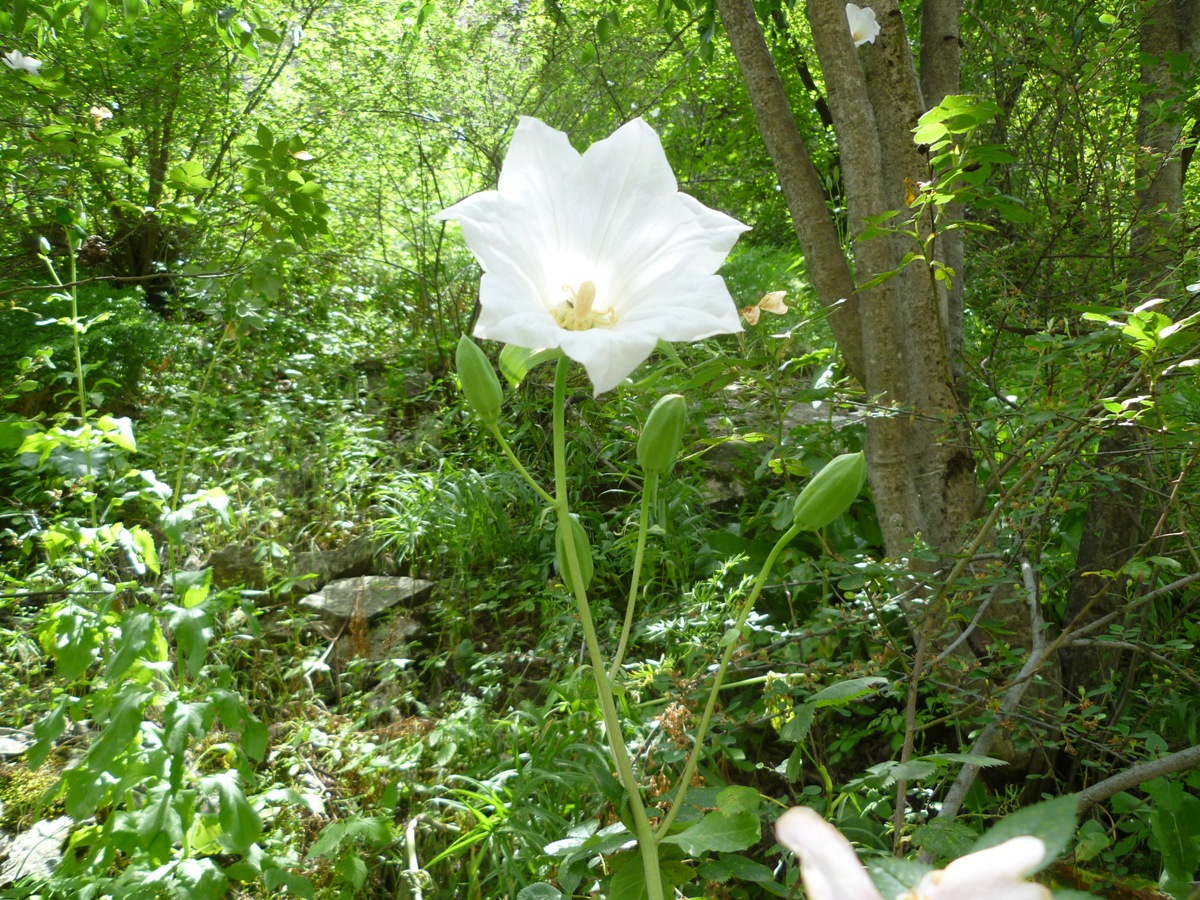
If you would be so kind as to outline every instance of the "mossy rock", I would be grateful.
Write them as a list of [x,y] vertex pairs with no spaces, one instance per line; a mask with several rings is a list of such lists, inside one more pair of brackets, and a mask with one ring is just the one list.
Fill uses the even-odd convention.
[[55,766],[45,765],[33,772],[22,762],[10,763],[0,763],[0,829],[12,832],[24,831],[36,822],[46,817],[47,812],[56,808],[58,803],[46,804],[46,794],[57,782],[61,773]]

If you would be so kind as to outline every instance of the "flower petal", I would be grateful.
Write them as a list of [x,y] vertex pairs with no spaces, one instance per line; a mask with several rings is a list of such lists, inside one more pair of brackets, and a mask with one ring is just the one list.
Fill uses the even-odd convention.
[[783,814],[774,825],[778,841],[798,856],[801,863],[801,872],[808,897],[812,900],[883,900],[849,842],[836,829],[813,810],[805,807],[794,807]]
[[[658,340],[689,341],[742,329],[732,298],[716,271],[746,226],[680,193],[657,135],[642,119],[631,121],[581,155],[572,148],[566,136],[533,119],[523,118],[518,125],[496,189],[476,194],[438,214],[437,218],[459,220],[466,240],[485,272],[480,289],[481,312],[474,335],[532,349],[561,347],[568,356],[585,365],[598,394],[616,385],[650,354]],[[575,305],[584,283],[588,285],[587,306]]]
[[927,874],[916,890],[917,895],[928,900],[1050,900],[1052,892],[1042,885],[1023,881],[1026,876],[1037,869],[1045,857],[1045,845],[1040,839],[1030,836],[1020,836],[994,847],[973,853],[955,860],[943,870]]

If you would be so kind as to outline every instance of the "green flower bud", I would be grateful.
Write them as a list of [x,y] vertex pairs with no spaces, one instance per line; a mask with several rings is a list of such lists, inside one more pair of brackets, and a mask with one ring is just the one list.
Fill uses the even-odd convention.
[[[584,527],[575,515],[570,514],[570,528],[578,561],[585,591],[591,583],[594,570],[590,544]],[[570,585],[569,569],[566,554],[561,523],[556,530],[555,540],[556,554],[556,564],[561,577]]]
[[489,423],[497,420],[503,401],[503,392],[498,378],[487,356],[466,334],[459,339],[456,351],[456,366],[463,392],[468,403],[480,418]]
[[683,434],[687,423],[687,409],[685,399],[679,394],[668,394],[659,399],[649,414],[637,445],[637,453],[639,464],[645,474],[665,475],[671,471],[678,457],[681,447]]
[[832,460],[813,477],[798,496],[793,511],[793,522],[806,530],[819,530],[830,523],[848,509],[861,490],[866,479],[866,466],[864,454],[859,452],[852,454],[843,454]]

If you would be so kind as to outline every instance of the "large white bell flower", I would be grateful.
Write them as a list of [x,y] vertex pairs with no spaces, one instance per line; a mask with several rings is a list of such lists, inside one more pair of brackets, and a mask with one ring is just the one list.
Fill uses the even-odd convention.
[[497,190],[480,192],[439,213],[438,218],[459,220],[466,242],[485,271],[480,286],[481,311],[474,335],[530,349],[557,348],[585,367],[597,395],[616,386],[650,355],[658,341],[696,341],[712,335],[742,331],[735,305],[717,270],[746,226],[680,192],[656,132],[641,119],[633,120],[580,155],[565,135],[532,118],[521,118],[502,169]]
[[855,47],[861,46],[865,43],[874,43],[881,30],[873,9],[869,7],[860,7],[853,3],[847,3],[845,8],[853,42]]
[[42,65],[41,61],[33,57],[26,56],[18,50],[15,49],[4,54],[3,59],[4,64],[9,68],[16,71],[22,71],[32,76],[37,76]]
[[[913,888],[889,900],[1052,900],[1051,890],[1039,884],[1027,882],[1023,879],[1038,867],[1045,857],[1045,844],[1034,836],[1021,836],[994,847],[956,859],[944,869],[930,872]],[[775,824],[777,840],[800,858],[802,877],[809,900],[884,900],[869,877],[850,843],[815,811],[805,807],[795,807],[784,813]]]

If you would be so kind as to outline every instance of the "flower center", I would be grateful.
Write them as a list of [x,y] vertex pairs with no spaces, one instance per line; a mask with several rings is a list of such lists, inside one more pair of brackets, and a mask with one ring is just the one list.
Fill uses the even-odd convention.
[[597,291],[595,283],[589,280],[584,280],[577,289],[568,284],[562,286],[562,291],[570,296],[551,311],[555,320],[561,328],[570,331],[585,331],[595,327],[611,327],[616,321],[616,316],[612,309],[597,311],[594,307]]

